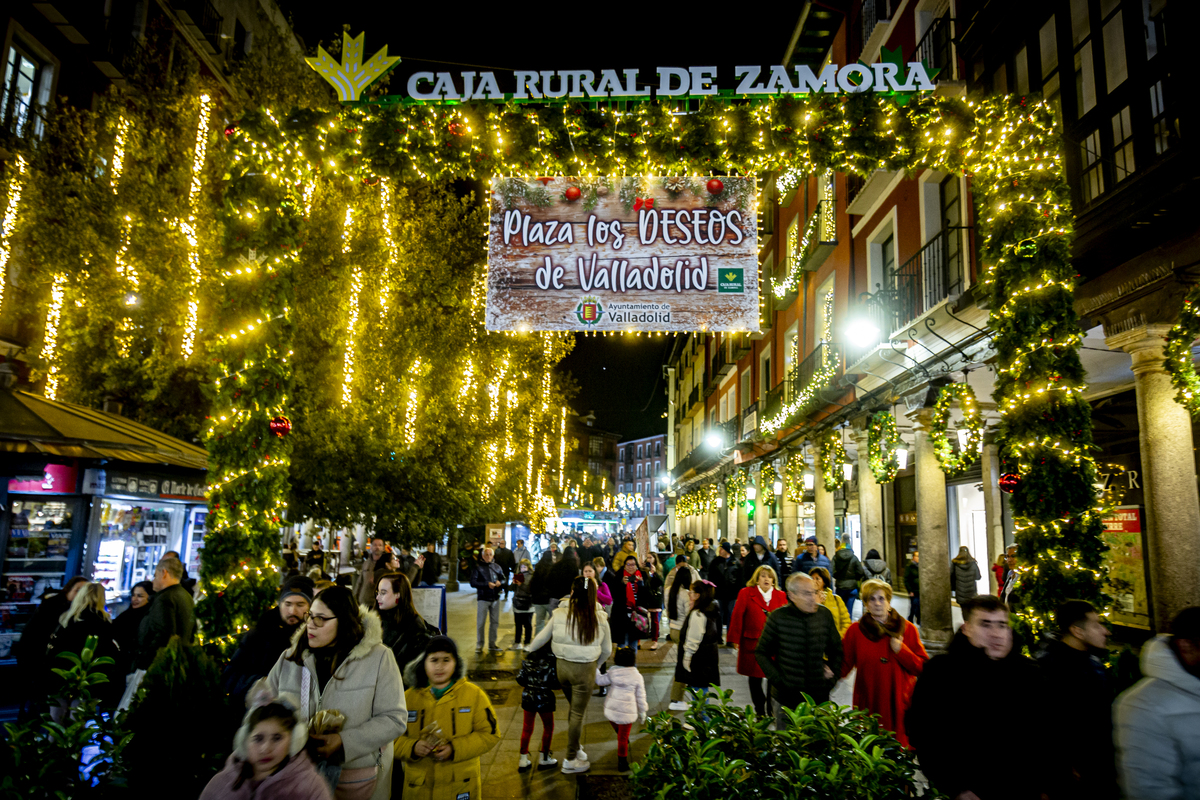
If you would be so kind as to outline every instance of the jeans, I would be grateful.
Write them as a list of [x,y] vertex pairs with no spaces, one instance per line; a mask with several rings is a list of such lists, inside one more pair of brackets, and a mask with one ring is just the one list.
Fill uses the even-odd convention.
[[727,626],[729,625],[736,602],[736,598],[719,601],[719,605],[722,617],[723,624]]
[[549,604],[536,604],[532,606],[535,613],[535,632],[540,633],[551,613],[551,608]]
[[[515,644],[528,643],[532,642],[532,622],[533,616],[532,612],[515,612],[514,616],[516,633],[515,638]],[[524,632],[524,640],[522,640],[522,632]]]
[[910,611],[908,615],[907,620],[916,624],[920,624],[920,599],[919,594],[913,593],[910,597]]
[[568,721],[568,739],[567,760],[574,760],[579,749],[584,715],[594,689],[595,674],[597,662],[576,663],[560,658],[557,662],[557,675],[564,692],[570,696],[570,703]]
[[848,613],[853,619],[853,612],[855,599],[857,595],[857,589],[837,589],[836,593],[844,602],[847,608]]
[[497,649],[497,641],[499,630],[500,600],[491,601],[477,601],[477,649],[481,649],[484,644],[484,623],[490,616],[490,623],[488,634],[490,648]]

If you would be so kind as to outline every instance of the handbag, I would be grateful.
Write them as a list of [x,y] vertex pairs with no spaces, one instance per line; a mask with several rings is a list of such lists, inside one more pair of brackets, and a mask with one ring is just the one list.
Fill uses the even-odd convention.
[[644,607],[636,607],[630,611],[630,620],[640,639],[650,638],[651,634],[651,621],[649,612]]

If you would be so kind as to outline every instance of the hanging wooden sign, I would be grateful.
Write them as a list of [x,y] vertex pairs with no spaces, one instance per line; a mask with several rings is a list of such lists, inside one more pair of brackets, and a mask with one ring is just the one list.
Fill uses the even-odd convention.
[[701,178],[670,176],[664,177],[573,178],[561,177],[532,180],[496,177],[491,182],[487,309],[486,323],[488,330],[664,331],[759,331],[757,211],[755,179],[743,177]]

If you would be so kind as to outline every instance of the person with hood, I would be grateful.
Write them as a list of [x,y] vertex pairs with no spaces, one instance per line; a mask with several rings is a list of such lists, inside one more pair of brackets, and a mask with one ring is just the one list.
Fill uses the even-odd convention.
[[871,578],[860,587],[865,609],[862,618],[852,625],[843,638],[844,657],[840,672],[843,679],[857,668],[853,697],[853,706],[879,716],[881,727],[893,731],[902,746],[911,747],[903,726],[915,684],[928,658],[916,627],[906,622],[891,606],[892,590],[890,584]]
[[573,582],[568,603],[554,610],[551,621],[535,638],[529,649],[535,650],[552,641],[552,650],[557,659],[557,675],[565,695],[570,698],[567,757],[561,769],[566,774],[585,772],[590,768],[590,763],[580,744],[584,716],[595,684],[595,670],[606,661],[612,649],[611,634],[606,615],[597,608],[595,581],[579,575]]
[[334,800],[327,782],[316,769],[306,753],[307,724],[297,717],[293,699],[285,697],[265,702],[250,709],[234,739],[234,748],[223,769],[211,779],[198,800]]
[[741,568],[734,555],[733,545],[723,541],[719,544],[718,555],[710,562],[707,579],[717,586],[717,600],[721,610],[723,623],[728,626],[740,592],[745,585],[740,582]]
[[865,572],[860,561],[850,546],[850,539],[849,535],[844,535],[840,541],[840,547],[836,551],[832,561],[831,573],[835,583],[835,591],[845,604],[848,612],[853,617],[854,601],[858,594],[858,585],[865,577]]
[[575,578],[579,576],[581,567],[575,555],[574,548],[570,548],[553,566],[549,574],[548,583],[549,604],[552,611],[558,608],[563,599],[569,595]]
[[393,653],[398,667],[402,670],[410,663],[420,656],[430,639],[440,634],[441,630],[425,621],[416,608],[408,579],[402,574],[386,574],[379,579],[376,595],[376,605],[382,625],[382,641]]
[[821,567],[827,570],[832,570],[832,564],[827,556],[820,553],[816,538],[809,536],[804,543],[804,552],[798,555],[793,561],[791,571],[809,574],[814,567]]
[[960,606],[965,602],[972,600],[978,595],[977,581],[982,577],[977,560],[971,556],[968,546],[962,545],[958,554],[952,561],[952,586]]
[[777,576],[780,572],[780,566],[776,557],[770,550],[765,540],[761,535],[757,535],[751,542],[750,554],[742,561],[741,570],[741,585],[745,586],[750,584],[757,569],[761,566],[769,566]]
[[618,773],[629,772],[628,755],[629,739],[632,725],[639,721],[645,722],[648,712],[648,705],[644,679],[636,666],[636,648],[622,647],[616,650],[613,668],[604,674],[597,673],[596,680],[598,685],[612,687],[605,702],[604,713],[618,736]]
[[[92,690],[103,708],[110,708],[116,705],[124,688],[120,663],[120,653],[113,625],[105,608],[105,590],[101,583],[86,582],[79,585],[70,606],[59,618],[58,625],[47,646],[46,661],[49,672],[46,683],[51,698],[64,688],[64,681],[53,669],[70,669],[70,662],[58,656],[67,653],[81,654],[89,637],[96,637],[95,656],[111,658],[114,663],[98,668],[109,679]],[[58,723],[64,720],[68,709],[67,700],[51,703],[51,715]]]
[[1050,639],[1037,658],[1057,703],[1056,714],[1047,721],[1058,729],[1056,738],[1064,748],[1060,756],[1066,763],[1063,777],[1066,782],[1055,796],[1094,798],[1098,800],[1114,800],[1118,796],[1112,726],[1112,689],[1102,657],[1107,656],[1107,643],[1110,633],[1091,604],[1081,600],[1069,600],[1055,610],[1056,639]]
[[262,614],[252,629],[245,634],[222,676],[223,688],[239,706],[243,704],[247,691],[261,678],[268,674],[283,652],[291,647],[293,636],[301,626],[310,608],[315,592],[314,581],[302,575],[283,582],[276,605]]
[[[719,653],[722,627],[719,610],[715,601],[715,587],[710,581],[698,580],[689,589],[689,600],[691,607],[681,630],[675,677],[675,682],[683,685],[695,696],[706,696],[709,687],[720,687]],[[668,707],[673,710],[686,710],[687,703],[672,702]]]
[[464,678],[464,671],[455,641],[440,635],[430,640],[421,658],[411,664],[407,676],[410,687],[405,693],[407,724],[403,735],[394,742],[394,756],[404,764],[404,783],[403,800],[480,800],[482,791],[481,757],[496,746],[500,740],[498,721],[487,694],[479,687]]
[[1142,679],[1118,697],[1114,705],[1115,744],[1120,783],[1126,797],[1136,800],[1197,800],[1200,796],[1200,605],[1181,610],[1170,623],[1170,635],[1159,635],[1145,644],[1141,655]]
[[113,620],[114,635],[120,649],[118,661],[120,667],[119,674],[124,675],[133,669],[133,660],[137,649],[138,633],[141,622],[147,614],[154,594],[152,581],[142,581],[135,584],[130,594],[130,606]]
[[747,677],[755,711],[760,717],[766,713],[766,696],[762,682],[765,676],[754,655],[768,614],[787,603],[786,595],[778,586],[776,577],[770,567],[762,566],[757,569],[749,585],[741,589],[729,623],[727,643],[738,651],[737,673]]
[[[866,581],[875,580],[881,581],[891,586],[892,584],[892,575],[886,561],[881,558],[877,549],[870,549],[867,554],[866,559],[862,562]],[[860,594],[863,598],[865,604],[866,598],[865,594],[861,594],[861,589]]]
[[332,765],[342,764],[334,795],[336,800],[369,797],[378,785],[390,784],[391,758],[383,757],[402,733],[407,712],[403,683],[392,651],[382,643],[382,624],[377,613],[357,605],[350,588],[335,585],[320,592],[293,639],[292,647],[282,654],[266,678],[266,690],[276,697],[283,693],[299,697],[297,710],[301,719],[311,719],[318,710],[337,710],[346,718],[340,732],[311,737],[316,760]]
[[826,608],[818,603],[816,586],[811,576],[800,572],[793,572],[787,583],[788,604],[768,615],[756,649],[756,659],[769,682],[771,698],[776,702],[775,715],[777,730],[783,730],[791,724],[791,718],[785,709],[793,709],[802,703],[804,693],[818,704],[828,701],[830,692],[835,682],[835,670],[840,668],[843,658],[842,643],[832,616]]
[[982,594],[964,608],[964,622],[945,652],[927,661],[917,681],[905,719],[905,732],[920,761],[921,767],[934,789],[954,799],[972,794],[981,800],[1037,800],[1054,789],[1056,761],[1051,755],[1060,752],[1049,725],[1031,723],[1020,728],[1023,751],[1047,755],[1043,758],[1024,759],[1019,769],[998,768],[994,747],[964,747],[963,730],[952,722],[968,710],[994,707],[998,690],[1011,698],[1019,698],[1024,708],[1050,710],[1056,707],[1038,665],[1014,648],[1008,608],[995,596]]

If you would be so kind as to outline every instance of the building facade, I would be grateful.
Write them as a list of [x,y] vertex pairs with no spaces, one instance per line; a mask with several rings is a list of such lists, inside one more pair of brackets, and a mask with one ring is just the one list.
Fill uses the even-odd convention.
[[666,506],[664,479],[666,463],[664,459],[667,437],[664,433],[653,436],[620,442],[618,446],[618,467],[616,494],[640,494],[643,498],[642,515],[663,514]]
[[[992,399],[997,364],[975,231],[976,208],[969,177],[923,169],[911,174],[878,170],[870,175],[769,176],[760,204],[761,332],[681,336],[666,363],[671,427],[667,438],[677,530],[683,534],[745,540],[757,534],[789,542],[814,534],[832,555],[835,539],[848,541],[860,556],[877,549],[897,577],[919,549],[924,632],[932,642],[946,641],[952,628],[951,558],[965,545],[980,564],[979,592],[997,590],[989,568],[1014,537],[994,436],[999,414]],[[1180,196],[1197,168],[1184,133],[1188,113],[1170,79],[1183,71],[1166,45],[1166,28],[1195,11],[1155,0],[1064,0],[1049,3],[871,0],[805,11],[783,64],[877,63],[884,48],[937,69],[937,92],[955,96],[1040,93],[1053,102],[1063,123],[1063,155],[1077,217],[1072,257],[1080,276],[1075,302],[1086,332],[1081,352],[1103,465],[1101,480],[1128,483],[1122,511],[1130,546],[1112,557],[1126,579],[1113,620],[1131,631],[1162,629],[1176,610],[1200,601],[1200,508],[1197,498],[1193,426],[1162,368],[1163,335],[1178,318],[1182,295],[1196,279],[1197,229]],[[942,386],[962,382],[972,387],[986,425],[981,452],[965,472],[950,478],[939,468],[930,439],[935,401]],[[901,470],[891,482],[877,484],[867,462],[868,427],[875,412],[894,411],[900,437]],[[847,458],[830,466],[839,488],[826,491],[815,443],[839,438]],[[947,426],[966,442],[967,424],[955,409]],[[749,490],[736,484],[744,469]]]

